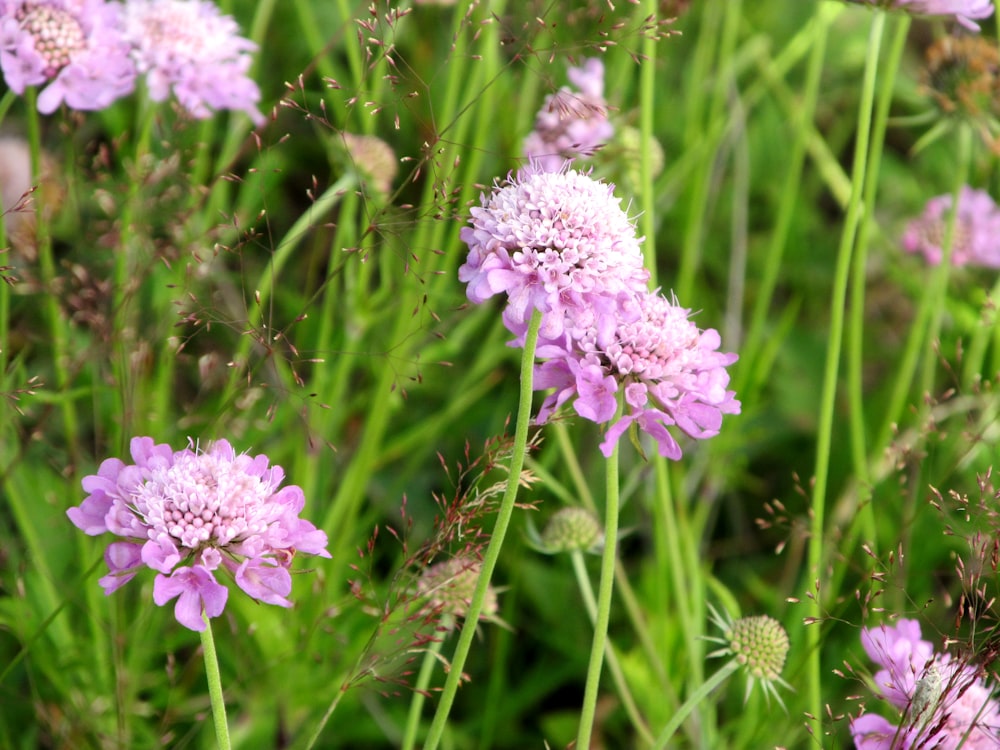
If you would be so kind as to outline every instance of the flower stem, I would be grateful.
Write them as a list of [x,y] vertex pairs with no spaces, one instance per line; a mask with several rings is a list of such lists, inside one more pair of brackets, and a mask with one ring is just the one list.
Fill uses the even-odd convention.
[[885,22],[885,12],[876,9],[871,27],[863,82],[859,106],[852,178],[852,187],[837,257],[831,301],[830,327],[817,433],[817,442],[807,574],[811,578],[806,582],[809,592],[809,615],[817,622],[807,629],[807,709],[810,715],[809,724],[812,735],[817,738],[822,737],[823,704],[821,686],[822,675],[819,619],[823,614],[822,595],[819,584],[823,569],[826,495],[830,464],[834,416],[845,315],[845,304],[853,249],[862,212],[862,198],[865,179],[880,46]]
[[534,359],[541,319],[540,313],[536,310],[533,314],[527,331],[522,356],[520,376],[520,393],[513,448],[506,489],[498,513],[497,519],[483,561],[480,576],[469,606],[438,706],[430,728],[424,750],[435,750],[440,742],[462,676],[462,672],[483,606],[492,575],[495,568],[513,511],[520,483],[522,470],[526,453],[532,401]]
[[[623,706],[631,721],[633,726],[640,736],[645,746],[653,745],[653,738],[649,729],[639,712],[612,644],[608,642],[606,646],[606,657],[610,671]],[[587,572],[583,553],[579,550],[572,550],[570,555],[578,585],[589,617],[592,623],[596,623],[597,613],[597,606],[590,578]]]
[[683,721],[698,704],[739,668],[739,663],[734,659],[721,668],[702,684],[674,714],[657,739],[653,750],[662,750],[667,747],[669,742]]
[[451,615],[444,613],[437,629],[440,636],[434,638],[428,645],[424,652],[424,656],[416,682],[401,746],[401,750],[413,750],[416,745],[416,739],[419,728],[421,714],[434,668],[440,659],[440,655],[446,635],[451,632],[454,622]]
[[618,447],[617,442],[606,462],[605,544],[602,556],[601,573],[598,595],[596,618],[583,704],[575,747],[584,750],[590,747],[590,738],[592,732],[611,610],[617,549],[619,502],[619,474]]
[[207,626],[200,632],[204,659],[217,741],[219,750],[230,750],[231,746],[219,668],[210,619],[203,612],[202,616]]
[[26,116],[32,178],[35,185],[34,201],[35,207],[36,234],[42,290],[52,341],[53,360],[56,377],[56,391],[59,395],[63,417],[64,435],[73,467],[78,464],[77,423],[75,408],[69,386],[70,379],[66,338],[63,322],[63,315],[59,302],[60,298],[54,287],[56,273],[49,219],[50,208],[47,204],[42,173],[42,157],[40,123],[37,107],[37,90],[32,85],[25,89]]

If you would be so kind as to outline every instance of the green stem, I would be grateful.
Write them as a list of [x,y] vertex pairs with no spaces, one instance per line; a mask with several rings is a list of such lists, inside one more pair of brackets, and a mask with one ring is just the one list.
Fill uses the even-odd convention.
[[402,750],[413,750],[416,746],[416,741],[422,710],[430,683],[430,679],[436,665],[440,660],[440,655],[446,635],[451,632],[455,622],[450,614],[444,613],[437,630],[440,635],[432,640],[425,650],[419,673],[416,682],[401,746]]
[[230,750],[231,745],[230,740],[220,673],[210,619],[203,612],[202,617],[207,626],[200,632],[208,686],[211,703],[216,736],[219,750]]
[[600,582],[598,592],[597,611],[582,709],[576,744],[576,748],[589,748],[595,714],[610,617],[616,562],[619,513],[619,475],[618,444],[616,443],[606,462],[606,501],[604,531],[605,541],[602,557]]
[[[964,124],[959,128],[957,166],[954,173],[951,208],[948,214],[942,249],[942,257],[939,265],[934,269],[929,292],[931,314],[923,360],[921,367],[922,375],[920,383],[921,394],[932,395],[938,355],[937,346],[943,319],[946,313],[945,307],[948,283],[952,267],[951,260],[954,248],[955,233],[961,190],[967,181],[971,163],[972,147],[972,129]],[[921,413],[929,412],[930,402],[925,399]]]
[[[653,114],[655,110],[656,89],[655,80],[657,42],[652,36],[646,35],[643,40],[643,61],[640,68],[640,92],[639,117],[641,153],[650,154],[653,137]],[[639,198],[642,211],[640,219],[642,234],[645,239],[644,254],[644,262],[650,273],[650,283],[653,288],[658,288],[657,275],[655,229],[655,200],[653,184],[652,159],[642,158],[639,165],[641,193]],[[656,17],[658,10],[657,0],[646,0],[641,9],[645,17]]]
[[[957,211],[957,194],[969,174],[971,155],[971,133],[967,127],[961,130],[953,196],[952,209],[948,215],[942,249],[942,259],[931,279],[928,292],[922,295],[907,340],[880,430],[871,453],[878,461],[891,439],[894,427],[901,414],[914,377],[922,346],[925,341],[933,343],[938,333],[943,313],[942,307],[950,271],[950,262]],[[933,367],[936,354],[932,345],[927,347],[924,365],[922,386],[928,389],[933,380]]]
[[42,288],[52,341],[53,363],[64,425],[64,436],[73,467],[78,464],[77,420],[73,400],[69,387],[68,353],[62,313],[54,285],[56,275],[45,187],[40,177],[42,173],[42,156],[40,122],[37,106],[37,90],[32,85],[25,89],[25,99],[31,170],[36,189],[33,197],[35,205],[36,235]]
[[739,663],[734,659],[721,668],[700,686],[674,715],[662,731],[654,746],[654,750],[662,750],[667,747],[669,742],[683,721],[699,703],[736,671],[739,669]]
[[331,702],[305,746],[305,750],[312,750],[319,738],[323,730],[332,716],[342,698],[346,693],[348,688],[348,684],[345,680],[339,688],[335,697]]
[[497,519],[483,560],[481,573],[471,600],[436,712],[423,750],[435,750],[440,743],[462,674],[493,572],[495,568],[513,512],[518,491],[526,452],[532,402],[534,358],[542,315],[535,309],[529,324],[522,355],[520,378],[520,393],[513,448],[506,489],[498,511]]
[[872,21],[859,109],[852,178],[852,190],[838,251],[831,302],[830,326],[817,432],[816,461],[812,502],[812,513],[806,585],[810,593],[809,614],[818,624],[807,629],[807,707],[810,730],[814,737],[822,737],[822,718],[824,714],[821,685],[822,677],[819,621],[823,613],[823,592],[819,584],[823,572],[826,493],[830,466],[833,425],[844,324],[846,296],[853,248],[862,211],[862,198],[865,179],[880,46],[885,22],[885,11],[876,10]]
[[[847,384],[852,454],[853,464],[858,486],[856,512],[860,521],[850,535],[861,533],[875,554],[878,548],[877,529],[872,499],[871,472],[866,444],[865,405],[863,386],[863,349],[866,318],[864,301],[866,288],[868,248],[877,198],[880,167],[896,76],[907,39],[910,17],[902,14],[897,24],[887,62],[878,68],[882,74],[872,136],[862,204],[865,208],[859,227],[853,262],[847,344]],[[844,547],[841,551],[853,548],[853,541],[849,547]]]
[[[641,737],[644,745],[653,745],[653,736],[638,710],[612,643],[609,641],[606,645],[605,654],[611,674],[620,698],[633,726]],[[597,621],[597,606],[591,581],[586,569],[583,552],[574,549],[570,554],[575,575],[589,618],[594,626]]]
[[800,198],[803,166],[817,100],[826,47],[827,32],[833,17],[821,11],[822,7],[818,5],[811,24],[815,30],[806,75],[806,81],[801,101],[795,111],[794,132],[780,204],[764,260],[762,273],[745,344],[741,348],[741,361],[733,388],[746,400],[745,386],[749,383],[755,384],[764,378],[755,374],[760,357],[761,347],[766,343],[765,330],[789,233]]

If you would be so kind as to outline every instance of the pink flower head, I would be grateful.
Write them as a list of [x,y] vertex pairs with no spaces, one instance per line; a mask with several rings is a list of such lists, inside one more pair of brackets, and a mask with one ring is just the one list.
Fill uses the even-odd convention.
[[725,368],[737,360],[737,354],[719,352],[720,337],[714,329],[702,331],[689,319],[690,311],[652,291],[634,295],[620,294],[615,317],[602,312],[586,311],[569,315],[562,341],[547,340],[540,343],[538,356],[549,359],[537,368],[536,388],[556,388],[543,404],[538,420],[544,422],[555,408],[575,396],[574,407],[579,415],[601,424],[614,419],[619,390],[624,397],[625,414],[611,424],[600,447],[605,456],[610,456],[618,439],[633,423],[656,440],[661,455],[675,460],[681,457],[681,448],[666,427],[675,426],[692,438],[703,439],[718,435],[724,414],[740,413],[740,403],[728,388],[729,376]]
[[978,31],[980,27],[971,19],[980,19],[990,17],[994,11],[993,0],[848,0],[853,2],[879,6],[900,10],[917,15],[934,15],[953,16],[962,25],[971,30]]
[[985,684],[978,670],[947,655],[935,654],[931,643],[921,639],[919,624],[914,620],[900,620],[895,627],[866,628],[862,632],[862,643],[870,658],[883,668],[874,675],[875,685],[881,695],[900,711],[899,723],[895,724],[879,715],[866,713],[851,720],[851,731],[858,750],[908,750],[912,748],[934,747],[940,750],[993,750],[1000,747],[1000,705],[991,697],[992,689]]
[[[954,266],[974,265],[991,268],[1000,268],[1000,209],[987,192],[964,186],[960,192],[954,229],[951,262]],[[903,248],[910,252],[922,252],[930,264],[935,265],[941,263],[946,226],[952,203],[952,196],[948,194],[929,199],[922,216],[910,222],[902,237]]]
[[599,306],[601,298],[614,298],[621,290],[644,291],[649,275],[643,264],[639,238],[610,186],[569,168],[547,173],[534,164],[502,183],[497,183],[490,194],[481,196],[482,207],[472,207],[470,225],[461,230],[461,239],[470,247],[467,262],[458,269],[459,279],[468,284],[467,297],[476,304],[503,292],[509,300],[503,316],[511,331],[525,327],[535,308],[542,313],[542,336],[553,339],[561,335],[567,309]]
[[895,0],[893,6],[916,14],[933,15],[953,15],[958,22],[969,29],[979,31],[979,26],[971,19],[982,19],[991,16],[994,11],[993,0]]
[[239,28],[233,18],[222,14],[214,4],[205,0],[127,0],[124,12],[125,35],[132,46],[132,54],[139,72],[145,74],[150,96],[154,101],[165,101],[172,91],[180,103],[192,116],[203,119],[211,116],[213,110],[224,109],[243,110],[259,126],[266,120],[257,108],[260,97],[259,87],[247,74],[256,45],[239,35]]
[[52,113],[64,102],[70,108],[81,110],[100,110],[133,90],[136,72],[126,44],[120,33],[120,5],[99,0],[0,0],[0,68],[7,84],[16,94],[22,94],[28,86],[44,87],[38,96],[37,109],[44,114]]
[[203,630],[202,609],[209,618],[222,613],[228,590],[216,581],[213,572],[221,568],[229,572],[242,590],[256,600],[288,607],[291,589],[290,564],[296,551],[328,557],[326,534],[298,516],[305,502],[301,488],[291,485],[279,488],[285,474],[279,466],[270,466],[267,456],[237,455],[226,440],[216,441],[205,451],[190,447],[175,452],[166,444],[156,444],[147,436],[131,440],[132,465],[113,457],[102,462],[97,474],[85,477],[82,483],[89,495],[81,504],[66,511],[72,523],[91,536],[109,532],[124,540],[112,542],[104,554],[110,572],[100,582],[107,595],[123,585],[145,565],[158,573],[154,582],[154,601],[161,606],[179,596],[174,612],[179,622],[192,630]]
[[600,58],[588,58],[582,67],[569,67],[568,78],[580,91],[564,87],[547,97],[536,117],[534,129],[525,141],[524,150],[526,156],[537,161],[539,167],[547,171],[558,171],[566,160],[577,156],[590,157],[614,135],[614,128],[607,116],[607,105],[603,95],[604,85],[604,66]]

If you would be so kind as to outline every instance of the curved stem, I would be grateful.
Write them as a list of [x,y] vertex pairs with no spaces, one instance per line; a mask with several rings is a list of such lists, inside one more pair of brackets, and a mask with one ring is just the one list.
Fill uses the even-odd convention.
[[210,619],[203,612],[202,616],[207,626],[200,632],[208,686],[217,741],[219,750],[230,750],[231,746],[220,673]]
[[695,691],[678,711],[674,714],[657,739],[653,750],[662,750],[667,747],[669,742],[683,721],[698,704],[739,668],[739,664],[736,660],[732,660],[716,672]]
[[[576,744],[576,748],[589,748],[595,712],[609,624],[616,563],[619,513],[619,476],[618,443],[606,461],[606,501],[604,531],[605,541],[602,557],[600,582],[598,592],[596,617],[583,704]],[[616,418],[621,412],[620,404]]]
[[432,640],[425,650],[410,706],[401,746],[401,750],[413,750],[416,746],[416,740],[419,727],[421,714],[434,668],[440,659],[440,655],[446,635],[451,632],[454,622],[451,615],[444,613],[437,629],[441,636]]
[[[811,504],[812,511],[806,584],[810,594],[809,615],[818,621],[823,615],[823,593],[820,584],[824,557],[825,509],[841,348],[844,326],[846,296],[853,248],[862,211],[862,197],[866,174],[871,122],[881,40],[885,24],[885,11],[875,10],[871,27],[859,110],[852,176],[852,189],[838,251],[830,309],[830,328],[819,415],[813,494]],[[822,737],[823,706],[821,684],[822,677],[820,640],[821,630],[818,624],[807,629],[807,710],[812,717],[808,720],[813,737]]]
[[532,401],[534,359],[541,319],[540,313],[535,309],[529,324],[522,355],[520,378],[520,394],[513,448],[506,489],[498,511],[497,518],[482,565],[481,573],[471,600],[436,712],[423,750],[435,750],[440,743],[457,690],[487,592],[513,512],[520,483],[522,470],[526,453]]

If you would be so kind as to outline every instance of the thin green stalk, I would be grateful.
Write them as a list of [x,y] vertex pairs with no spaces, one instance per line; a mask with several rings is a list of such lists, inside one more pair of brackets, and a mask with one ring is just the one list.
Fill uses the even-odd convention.
[[576,748],[589,748],[595,714],[608,630],[616,564],[619,515],[619,459],[617,442],[606,462],[606,501],[604,531],[605,541],[602,556],[600,581],[598,591],[597,610],[583,703],[576,743]]
[[[703,580],[700,571],[697,541],[702,536],[691,528],[682,504],[675,502],[670,479],[670,468],[667,460],[657,453],[654,459],[654,471],[656,511],[660,520],[657,526],[663,537],[664,544],[658,544],[657,559],[661,563],[661,556],[665,551],[667,564],[658,566],[669,570],[674,596],[673,608],[679,619],[684,641],[689,644],[686,652],[689,674],[689,684],[699,684],[703,679],[703,664],[699,638],[702,634],[701,629],[697,624],[703,620],[704,601]],[[707,726],[699,721],[700,726]]]
[[429,687],[434,668],[441,660],[440,654],[446,637],[451,631],[454,625],[454,618],[445,612],[437,628],[439,636],[432,640],[425,650],[419,673],[415,684],[401,746],[402,750],[414,750],[423,707]]
[[807,638],[806,703],[811,734],[817,738],[822,737],[823,703],[822,699],[821,630],[819,623],[823,614],[823,589],[818,585],[823,572],[826,496],[831,456],[834,416],[845,314],[845,307],[852,253],[863,208],[862,203],[880,48],[886,17],[885,11],[876,10],[873,15],[858,113],[858,121],[852,175],[852,191],[837,256],[831,300],[830,326],[817,432],[816,460],[811,508],[812,514],[808,549],[807,588],[811,595],[809,599],[809,616],[815,619],[815,625],[806,629]]
[[732,660],[722,667],[707,680],[694,692],[680,709],[674,714],[657,739],[653,750],[664,750],[681,724],[699,703],[741,667],[736,660]]
[[[674,289],[680,301],[691,298],[693,286],[703,244],[710,193],[711,178],[714,171],[717,153],[712,150],[703,164],[703,168],[696,173],[691,193],[691,202],[687,212],[687,219],[676,283]],[[733,57],[740,25],[742,0],[726,0],[720,4],[724,18],[721,27],[703,24],[701,35],[719,39],[719,52],[715,67],[716,75],[695,79],[695,86],[700,86],[705,80],[715,80],[715,87],[705,123],[713,123],[724,112],[731,82]],[[695,127],[702,128],[702,123],[698,122]]]
[[128,191],[121,211],[118,248],[114,258],[115,267],[112,310],[114,315],[116,388],[120,404],[119,418],[112,424],[112,444],[116,450],[124,450],[128,437],[136,431],[145,432],[145,425],[134,425],[136,414],[141,411],[136,392],[131,358],[137,338],[135,308],[131,303],[138,284],[138,271],[135,223],[140,210],[140,193],[146,174],[146,163],[153,126],[155,110],[143,89],[137,97],[136,127],[132,171],[127,177]]
[[982,376],[988,344],[994,337],[1000,323],[1000,313],[995,306],[995,302],[1000,299],[1000,279],[998,279],[987,295],[987,301],[984,305],[984,309],[992,310],[992,324],[983,319],[974,333],[971,342],[966,351],[963,364],[962,385],[964,390],[968,391],[976,386],[977,382]]
[[42,172],[40,120],[37,108],[37,89],[30,85],[25,91],[26,116],[30,154],[31,170],[36,189],[33,196],[35,207],[36,233],[42,289],[45,309],[49,324],[56,384],[63,418],[64,436],[73,468],[79,464],[78,427],[73,397],[69,393],[70,377],[68,363],[69,356],[62,312],[54,287],[55,267],[45,187],[40,177]]
[[741,363],[737,370],[733,388],[746,400],[745,386],[758,378],[752,373],[760,358],[760,349],[766,341],[765,332],[790,228],[799,202],[803,167],[810,130],[817,103],[829,26],[833,18],[820,4],[809,25],[814,29],[813,44],[807,65],[804,89],[792,123],[794,134],[789,153],[788,166],[774,227],[763,259],[762,272],[746,339],[741,349]]
[[202,616],[207,627],[200,632],[207,679],[217,743],[219,750],[230,750],[231,745],[230,740],[220,673],[210,619],[203,611]]
[[493,572],[496,566],[514,508],[527,448],[528,431],[532,408],[533,376],[535,352],[542,315],[535,309],[529,324],[522,355],[520,375],[520,392],[513,447],[506,489],[497,514],[497,519],[483,560],[481,573],[471,600],[436,712],[423,750],[435,750],[442,738],[484,602]]
[[[605,651],[605,657],[622,704],[633,726],[646,746],[653,744],[653,738],[649,728],[639,712],[612,643],[608,641]],[[597,618],[597,605],[590,577],[587,572],[583,552],[574,549],[570,554],[575,576],[591,623],[596,626]]]
[[[640,191],[639,201],[642,208],[642,213],[640,218],[642,235],[645,239],[644,254],[645,265],[650,273],[650,283],[653,288],[657,288],[657,273],[655,231],[655,200],[653,184],[652,160],[646,156],[652,152],[653,130],[653,114],[655,110],[656,90],[655,80],[657,41],[648,35],[644,37],[642,46],[643,60],[640,69],[639,125],[642,156],[639,161]],[[655,18],[658,11],[658,0],[647,0],[640,9],[645,17]]]
[[[637,636],[645,654],[645,658],[658,679],[661,688],[666,694],[673,706],[679,702],[668,679],[661,654],[650,632],[643,609],[635,594],[627,573],[619,560],[616,570],[616,586],[633,629]],[[591,492],[573,447],[566,421],[558,420],[551,423],[550,430],[554,432],[564,466],[570,474],[574,489],[574,499],[579,501],[584,507],[596,515],[597,509]],[[533,469],[550,489],[556,486],[556,480],[545,476],[537,466]]]
[[876,520],[873,506],[870,467],[866,444],[865,401],[863,389],[863,347],[866,318],[865,307],[868,249],[878,191],[879,175],[886,131],[897,73],[905,46],[909,28],[909,16],[902,14],[898,21],[887,61],[879,67],[881,80],[868,160],[862,203],[865,208],[860,222],[853,260],[846,356],[847,386],[853,466],[858,486],[857,503],[860,524],[854,528],[863,535],[873,552],[877,552]]
[[340,702],[343,697],[346,693],[349,686],[345,678],[337,692],[336,696],[331,702],[317,726],[311,735],[305,746],[305,750],[312,750]]
[[[965,125],[960,125],[958,133],[958,152],[954,174],[951,208],[947,220],[940,264],[935,268],[931,280],[928,296],[931,300],[931,314],[921,371],[920,394],[932,395],[937,365],[939,335],[946,312],[946,303],[947,289],[952,267],[951,260],[954,248],[955,231],[961,191],[967,182],[971,165],[972,149],[972,129]],[[929,402],[925,402],[921,411],[926,412],[930,407]]]

